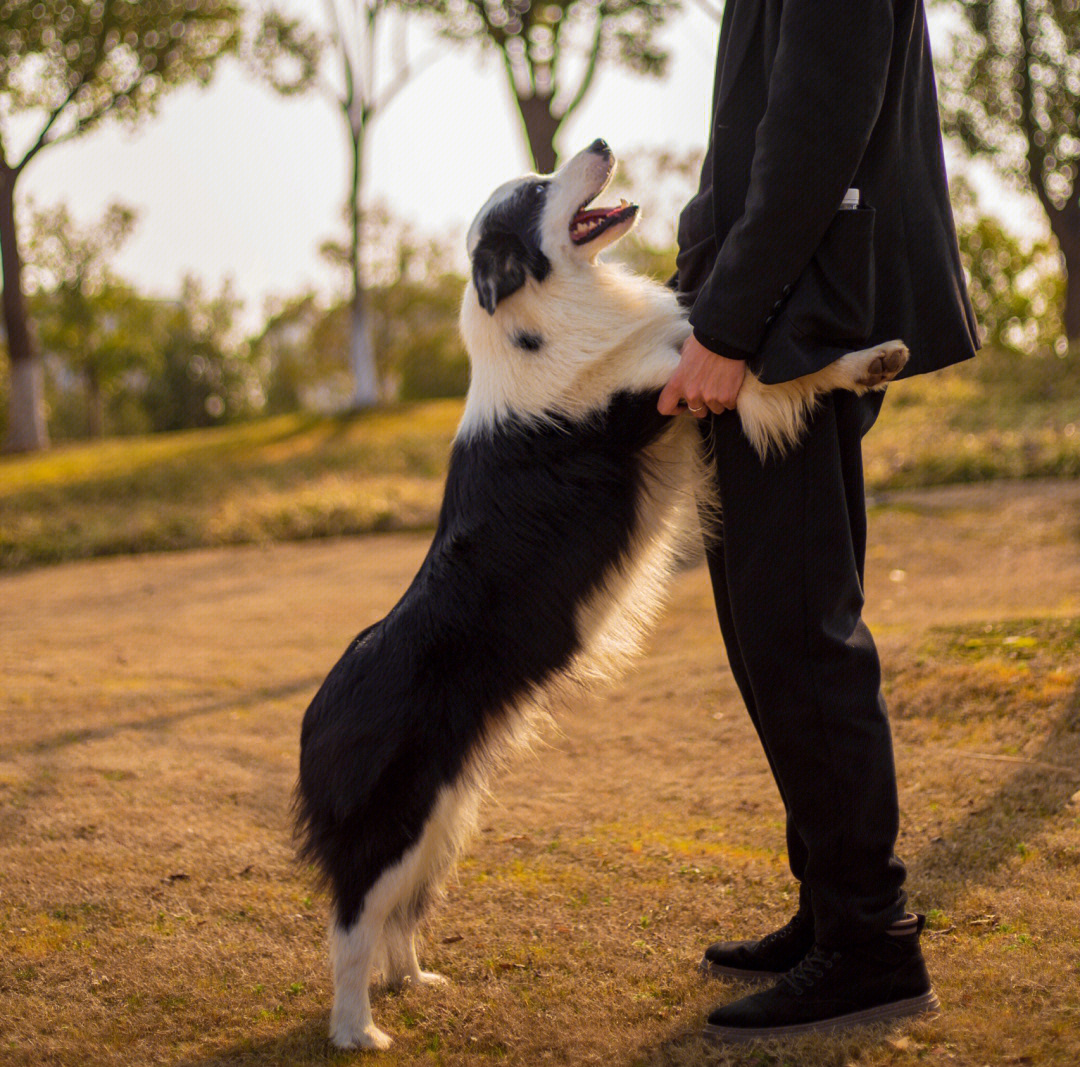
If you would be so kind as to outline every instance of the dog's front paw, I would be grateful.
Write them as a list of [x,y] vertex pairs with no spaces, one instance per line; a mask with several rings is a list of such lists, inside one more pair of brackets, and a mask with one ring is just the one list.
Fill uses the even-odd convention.
[[337,1048],[342,1050],[365,1049],[384,1051],[390,1048],[393,1042],[391,1037],[372,1023],[364,1027],[351,1027],[339,1024],[331,1026],[330,1037],[331,1043]]
[[862,354],[865,361],[856,380],[857,385],[868,388],[873,388],[886,384],[894,379],[908,362],[909,352],[903,341],[896,340],[885,343]]

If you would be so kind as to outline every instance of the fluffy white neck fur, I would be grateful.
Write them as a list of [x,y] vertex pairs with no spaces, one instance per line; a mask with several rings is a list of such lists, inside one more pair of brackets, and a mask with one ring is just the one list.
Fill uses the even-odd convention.
[[[501,302],[493,316],[480,307],[472,282],[466,287],[459,323],[471,364],[471,380],[459,436],[483,429],[509,414],[532,419],[555,413],[578,418],[603,407],[615,391],[661,389],[678,362],[678,350],[689,331],[671,290],[612,263],[582,264],[573,270],[561,265],[542,284],[529,279],[521,290]],[[542,339],[537,351],[526,351],[513,342],[518,332],[526,332]]]

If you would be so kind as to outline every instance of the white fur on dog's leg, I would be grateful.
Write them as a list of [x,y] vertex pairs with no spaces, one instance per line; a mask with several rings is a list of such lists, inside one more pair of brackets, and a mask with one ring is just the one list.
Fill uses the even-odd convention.
[[409,979],[417,984],[437,986],[449,986],[449,980],[444,976],[435,972],[424,971],[420,968],[415,945],[415,935],[410,934],[407,941],[407,949],[409,964]]
[[392,921],[388,926],[386,932],[386,943],[388,964],[387,981],[391,987],[399,986],[407,982],[417,985],[449,985],[448,979],[437,973],[423,971],[420,966],[416,951],[414,930],[404,921],[396,923]]
[[369,985],[381,934],[381,921],[377,923],[362,917],[347,931],[335,923],[330,931],[330,952],[333,971],[334,997],[330,1020],[330,1038],[333,1045],[341,1049],[362,1048],[384,1050],[390,1047],[392,1039],[374,1024],[371,1011]]
[[410,978],[419,984],[435,986],[449,986],[450,980],[440,973],[420,970],[418,965],[416,972]]
[[908,359],[908,349],[901,340],[893,340],[869,349],[848,353],[816,372],[790,381],[773,385],[763,385],[748,371],[738,398],[737,409],[745,434],[763,461],[774,448],[780,455],[797,443],[819,396],[834,389],[844,389],[860,394],[886,385],[903,369]]

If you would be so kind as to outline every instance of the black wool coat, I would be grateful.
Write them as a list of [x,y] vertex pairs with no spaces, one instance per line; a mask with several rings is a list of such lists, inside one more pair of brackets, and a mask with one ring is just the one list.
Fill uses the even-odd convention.
[[[912,351],[905,375],[933,370],[971,357],[978,347],[977,329],[960,262],[945,172],[938,107],[923,0],[727,0],[720,37],[709,144],[698,192],[679,216],[678,285],[697,339],[713,352],[744,360],[767,384],[785,381],[817,370],[847,352],[899,337]],[[858,210],[838,210],[848,188],[860,190]]]

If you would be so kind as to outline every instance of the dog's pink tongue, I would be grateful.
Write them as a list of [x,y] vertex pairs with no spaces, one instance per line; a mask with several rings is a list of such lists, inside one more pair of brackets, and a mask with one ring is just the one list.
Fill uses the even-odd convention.
[[623,198],[618,205],[610,207],[604,207],[589,209],[582,209],[576,213],[573,220],[574,224],[587,222],[599,218],[605,218],[618,212],[629,206],[628,202]]

